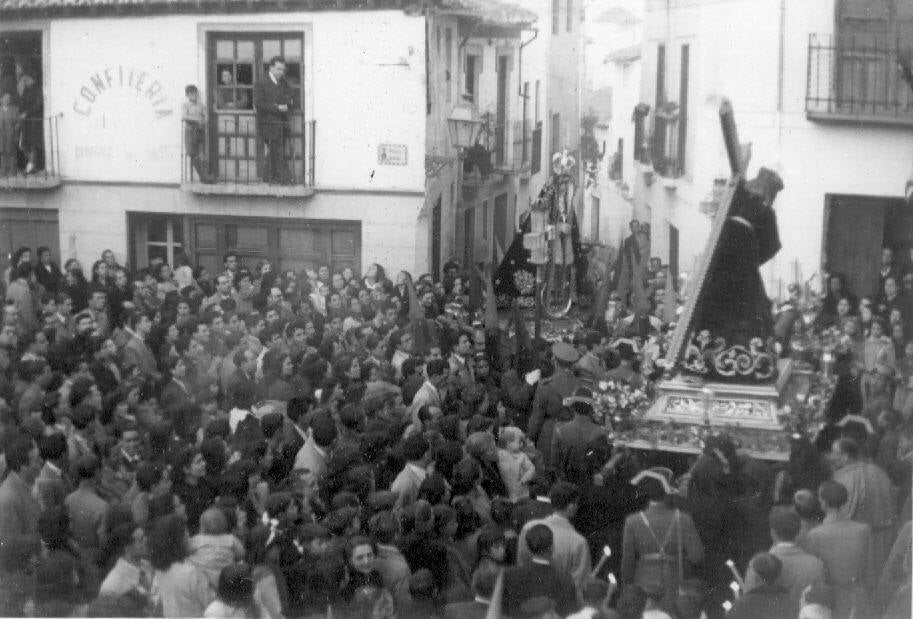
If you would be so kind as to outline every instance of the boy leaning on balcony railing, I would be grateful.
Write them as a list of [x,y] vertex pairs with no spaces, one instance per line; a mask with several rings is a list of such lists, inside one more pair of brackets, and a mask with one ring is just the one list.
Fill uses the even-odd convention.
[[199,92],[197,87],[191,84],[185,87],[186,100],[182,105],[182,119],[184,126],[185,152],[202,183],[212,183],[213,180],[203,160],[203,156],[205,149],[205,142],[206,112],[205,107],[199,100]]

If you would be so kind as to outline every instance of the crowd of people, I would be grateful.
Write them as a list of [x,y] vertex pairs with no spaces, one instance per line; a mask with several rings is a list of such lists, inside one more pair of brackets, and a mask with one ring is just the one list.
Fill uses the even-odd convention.
[[[709,437],[703,453],[686,462],[616,444],[595,417],[594,385],[607,380],[646,385],[657,376],[643,365],[641,341],[600,330],[579,330],[565,342],[530,339],[523,322],[498,315],[490,272],[448,263],[442,278],[387,273],[374,263],[361,278],[350,268],[280,272],[266,261],[248,267],[230,250],[219,274],[193,267],[184,255],[130,271],[105,250],[86,275],[76,258],[58,267],[47,247],[15,251],[5,279],[0,347],[0,611],[21,616],[310,617],[719,617],[910,617],[910,520],[909,408],[896,408],[874,376],[890,361],[897,372],[913,371],[913,345],[900,347],[867,315],[838,282],[824,302],[837,321],[859,309],[857,363],[847,363],[828,409],[833,423],[816,437],[795,435],[789,461],[779,465],[746,458],[725,435]],[[869,305],[891,323],[913,316],[884,276],[884,294]]]

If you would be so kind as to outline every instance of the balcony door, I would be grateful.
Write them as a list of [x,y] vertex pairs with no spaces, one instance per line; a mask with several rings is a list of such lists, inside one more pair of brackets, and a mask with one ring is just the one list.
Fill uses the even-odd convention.
[[838,0],[836,7],[836,63],[834,79],[836,104],[839,112],[881,114],[898,108],[907,109],[913,104],[913,97],[908,86],[903,81],[897,68],[897,48],[908,44],[913,34],[913,4],[908,0]]
[[303,35],[299,33],[215,33],[210,36],[208,71],[210,122],[210,164],[219,181],[233,183],[260,183],[264,172],[264,146],[257,129],[254,105],[254,87],[259,82],[267,79],[270,58],[281,56],[286,61],[286,80],[293,90],[295,103],[289,114],[290,119],[288,137],[285,141],[286,157],[294,179],[301,183],[305,180],[304,117],[303,100],[304,80]]

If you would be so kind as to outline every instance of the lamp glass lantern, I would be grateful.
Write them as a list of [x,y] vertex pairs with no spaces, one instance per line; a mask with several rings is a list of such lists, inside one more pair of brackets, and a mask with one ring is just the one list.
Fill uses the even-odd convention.
[[483,123],[477,116],[474,106],[466,102],[461,102],[454,107],[450,116],[447,120],[450,139],[452,146],[458,149],[461,157],[465,156],[466,151],[476,143],[480,135]]

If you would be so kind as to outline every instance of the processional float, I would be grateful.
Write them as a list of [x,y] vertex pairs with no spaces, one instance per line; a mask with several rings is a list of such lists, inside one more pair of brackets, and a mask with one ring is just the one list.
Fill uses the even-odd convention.
[[[760,431],[783,432],[778,417],[780,394],[788,378],[788,365],[779,361],[773,345],[773,318],[770,304],[758,268],[775,255],[780,248],[775,212],[771,205],[784,184],[775,172],[761,167],[757,177],[749,181],[745,175],[751,152],[750,145],[740,145],[731,103],[724,99],[719,113],[731,174],[713,221],[710,234],[689,287],[687,300],[676,323],[664,361],[665,375],[657,387],[657,398],[645,417],[647,421],[683,424],[719,429],[727,427]],[[768,453],[755,456],[780,459],[784,454]]]

